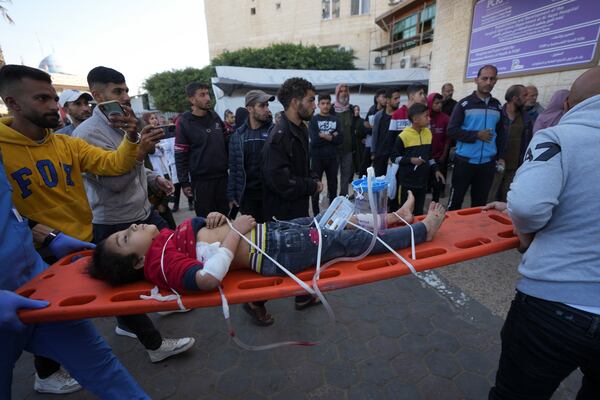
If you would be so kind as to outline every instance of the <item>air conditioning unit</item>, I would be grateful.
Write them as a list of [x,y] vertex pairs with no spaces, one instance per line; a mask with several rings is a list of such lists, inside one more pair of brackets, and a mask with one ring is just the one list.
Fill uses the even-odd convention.
[[401,69],[412,68],[413,63],[412,56],[408,55],[409,56],[404,56],[400,58],[399,68]]
[[376,56],[374,59],[374,63],[372,63],[376,66],[381,66],[386,65],[386,57],[384,56]]
[[348,45],[342,45],[337,48],[341,51],[345,51],[348,52],[352,50],[352,47]]

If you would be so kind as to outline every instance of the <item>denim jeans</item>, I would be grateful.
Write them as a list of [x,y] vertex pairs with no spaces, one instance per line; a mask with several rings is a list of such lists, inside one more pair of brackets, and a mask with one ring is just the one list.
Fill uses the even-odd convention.
[[[298,273],[316,264],[318,247],[318,233],[316,228],[309,226],[313,218],[301,218],[290,221],[267,222],[266,243],[266,252],[273,258],[292,273]],[[351,257],[360,255],[367,249],[373,237],[369,233],[356,229],[348,229],[340,231],[334,231],[322,229],[322,264],[339,257]],[[391,247],[397,249],[409,247],[411,243],[411,232],[409,227],[404,226],[383,231],[379,233],[379,237]],[[286,275],[274,263],[265,258],[262,264],[261,275]],[[427,232],[424,223],[420,222],[412,225],[415,235],[415,244],[426,241]],[[381,243],[377,242],[370,254],[380,254],[388,251]]]
[[562,380],[579,367],[584,375],[577,399],[600,399],[600,316],[579,310],[563,304],[532,297],[517,291],[501,333],[502,349],[495,385],[489,393],[489,399],[550,399]]

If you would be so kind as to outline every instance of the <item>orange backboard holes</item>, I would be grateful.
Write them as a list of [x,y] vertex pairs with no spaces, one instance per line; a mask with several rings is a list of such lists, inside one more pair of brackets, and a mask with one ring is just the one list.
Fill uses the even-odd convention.
[[21,296],[29,298],[32,294],[36,292],[36,289],[31,288],[33,289],[28,289],[21,291],[17,291],[17,294]]
[[64,307],[82,305],[87,304],[95,300],[97,296],[93,295],[83,295],[79,296],[76,296],[72,297],[62,300],[59,304],[59,306]]
[[[435,248],[431,249],[417,250],[415,256],[416,254],[416,259],[423,259],[441,255],[447,253],[447,250],[442,248]],[[409,257],[410,259],[410,254]]]
[[504,238],[511,238],[516,237],[516,236],[513,231],[514,230],[509,230],[505,231],[498,233],[498,236]]
[[468,209],[462,210],[455,212],[459,215],[464,216],[478,214],[482,212],[482,209],[480,208],[471,208],[473,209]]
[[490,239],[482,237],[481,237],[476,238],[462,241],[455,243],[456,248],[465,249],[471,248],[490,243],[491,241]]
[[358,270],[365,271],[373,270],[381,268],[385,268],[394,265],[398,263],[397,259],[385,258],[387,259],[382,259],[371,261],[361,263],[356,267]]
[[237,287],[242,290],[247,289],[253,289],[280,285],[283,281],[283,278],[279,277],[275,277],[267,279],[264,278],[260,279],[248,280],[240,282]]
[[[320,280],[326,279],[338,276],[342,273],[338,270],[334,269],[328,269],[326,270],[320,274]],[[300,279],[304,281],[312,281],[314,273],[315,272],[311,270],[308,274],[302,274],[304,275],[299,274]]]
[[47,274],[41,277],[41,279],[48,279],[54,277],[55,275],[54,273],[51,273]]
[[150,295],[150,291],[146,290],[139,290],[135,291],[121,292],[114,295],[110,298],[110,302],[114,302],[131,301],[140,300],[140,295]]
[[507,225],[512,225],[512,222],[507,218],[500,215],[494,214],[492,214],[488,217],[502,224]]

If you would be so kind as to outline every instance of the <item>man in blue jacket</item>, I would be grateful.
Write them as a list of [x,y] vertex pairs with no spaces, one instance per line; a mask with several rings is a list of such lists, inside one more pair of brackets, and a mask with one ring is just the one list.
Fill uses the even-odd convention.
[[[533,137],[508,194],[508,211],[521,242],[521,250],[526,251],[519,266],[521,277],[517,284],[517,292],[501,332],[502,348],[495,385],[490,392],[489,399],[549,399],[562,381],[578,367],[584,375],[577,399],[600,399],[600,247],[597,242],[600,235],[600,215],[597,204],[600,197],[600,171],[598,160],[600,149],[600,122],[597,117],[600,112],[600,67],[595,67],[582,74],[574,83],[567,101],[569,110],[556,126],[538,131]],[[507,208],[501,203],[494,203],[496,209]]]
[[501,103],[490,95],[497,81],[497,68],[492,65],[486,65],[479,70],[475,82],[478,88],[471,95],[460,100],[454,108],[448,127],[448,135],[457,141],[451,190],[448,209],[455,210],[462,208],[462,204],[467,191],[471,186],[471,207],[486,205],[488,194],[492,184],[497,161],[503,166],[504,134],[501,118]]
[[[100,398],[105,399],[145,399],[149,398],[114,355],[109,347],[99,334],[90,320],[85,320],[29,325],[23,325],[16,312],[21,308],[41,308],[46,306],[47,302],[27,299],[14,293],[17,288],[46,269],[47,265],[36,252],[27,220],[20,216],[12,202],[12,188],[6,178],[4,167],[0,156],[0,245],[0,259],[5,260],[0,266],[0,355],[0,399],[11,399],[12,370],[23,350],[55,360],[65,367],[70,374],[84,387]],[[62,252],[56,256],[63,256],[67,254]],[[69,247],[62,246],[63,251]]]

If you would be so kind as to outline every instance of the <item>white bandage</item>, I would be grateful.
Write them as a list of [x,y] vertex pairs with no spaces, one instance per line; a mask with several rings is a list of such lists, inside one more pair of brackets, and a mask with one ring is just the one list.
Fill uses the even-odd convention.
[[220,281],[222,281],[227,273],[234,256],[232,252],[228,249],[223,247],[219,247],[216,252],[212,253],[208,259],[204,263],[203,269],[199,271],[201,276],[208,274]]

